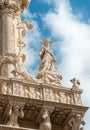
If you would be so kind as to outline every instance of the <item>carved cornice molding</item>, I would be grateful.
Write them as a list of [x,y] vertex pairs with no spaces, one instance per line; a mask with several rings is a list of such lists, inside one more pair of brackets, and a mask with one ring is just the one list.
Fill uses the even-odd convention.
[[7,105],[10,100],[11,100],[15,102],[15,101],[18,102],[16,101],[21,102],[25,102],[25,106],[29,106],[30,105],[35,106],[41,108],[43,108],[43,106],[48,106],[50,109],[50,107],[53,108],[53,107],[57,109],[61,109],[59,108],[63,109],[67,109],[72,110],[73,113],[79,113],[83,114],[87,111],[89,107],[83,106],[74,105],[62,103],[53,102],[49,101],[41,100],[37,99],[39,100],[35,99],[27,98],[18,96],[6,95],[0,94],[0,101],[3,102],[7,102]]

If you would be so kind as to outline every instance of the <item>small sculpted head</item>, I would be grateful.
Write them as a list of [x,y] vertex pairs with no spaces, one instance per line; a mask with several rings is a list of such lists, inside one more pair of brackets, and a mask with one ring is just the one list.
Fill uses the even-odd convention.
[[81,119],[81,115],[79,114],[76,115],[76,120],[80,120]]
[[13,110],[15,114],[16,112],[16,114],[20,111],[20,107],[18,106],[13,106]]
[[47,109],[44,109],[43,112],[43,117],[41,118],[46,119],[48,116],[49,118],[49,113]]
[[50,47],[50,42],[51,42],[50,38],[44,38],[43,40],[45,48],[46,47]]

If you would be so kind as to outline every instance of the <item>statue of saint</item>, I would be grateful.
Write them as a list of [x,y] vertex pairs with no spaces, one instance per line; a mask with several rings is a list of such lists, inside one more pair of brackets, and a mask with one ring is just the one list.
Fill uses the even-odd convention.
[[45,40],[44,38],[44,47],[43,45],[40,51],[39,55],[41,59],[41,65],[39,69],[39,71],[55,71],[56,69],[55,65],[54,65],[56,61],[56,59],[53,54],[50,48],[50,39],[46,38]]
[[56,84],[60,85],[62,83],[60,83],[62,79],[62,76],[58,74],[57,74],[56,70],[57,68],[55,66],[56,59],[54,55],[53,54],[52,50],[50,48],[50,39],[48,38],[46,38],[42,41],[44,41],[44,44],[41,49],[39,53],[39,54],[41,61],[41,65],[40,65],[38,74],[36,76],[36,80],[37,80],[41,83],[45,83],[50,84],[48,83],[55,84],[56,86]]
[[18,107],[20,106],[15,106],[11,107],[10,105],[10,109],[8,113],[9,117],[9,122],[8,120],[7,125],[12,126],[19,127],[18,120],[19,117],[22,118],[24,117],[24,113],[22,109],[23,108]]

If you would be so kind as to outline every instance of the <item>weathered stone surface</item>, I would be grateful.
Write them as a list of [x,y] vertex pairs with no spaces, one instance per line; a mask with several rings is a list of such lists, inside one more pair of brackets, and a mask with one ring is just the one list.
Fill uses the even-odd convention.
[[20,127],[12,127],[4,125],[0,125],[0,130],[36,130],[38,129],[33,129]]
[[24,81],[18,79],[18,77],[15,81],[15,79],[11,79],[7,78],[7,79],[2,78],[1,80],[0,78],[1,85],[0,92],[1,94],[12,95],[23,97],[31,98],[33,99],[44,100],[54,102],[63,103],[75,105],[80,105],[80,106],[82,105],[81,96],[82,90],[80,89],[76,90],[68,89],[64,87],[62,88],[57,88],[53,86],[55,85],[51,86],[48,86],[44,84],[40,85],[42,84],[33,83],[33,82],[31,83]]
[[[4,77],[16,77],[24,79],[28,79],[26,80],[30,81],[34,79],[28,74],[23,65],[23,64],[25,60],[25,55],[21,52],[23,47],[25,46],[24,42],[23,42],[22,38],[28,31],[28,29],[32,29],[33,27],[33,25],[26,20],[21,21],[20,15],[22,12],[24,8],[28,7],[30,0],[6,0],[1,0],[0,3],[0,50],[3,50],[1,51],[0,52],[0,75]],[[2,37],[1,35],[2,32]]]
[[[67,120],[72,117],[78,114],[82,115],[83,116],[87,110],[88,108],[83,106],[79,106],[68,104],[54,102],[43,100],[32,99],[31,97],[31,99],[23,97],[21,98],[20,96],[16,96],[6,95],[0,94],[0,121],[3,125],[3,121],[5,118],[4,117],[7,117],[5,116],[4,115],[3,119],[2,121],[2,114],[7,115],[3,113],[8,113],[6,111],[7,105],[8,107],[9,102],[15,102],[15,104],[20,105],[20,101],[22,103],[24,102],[25,104],[23,109],[24,111],[24,117],[21,119],[19,119],[19,123],[21,127],[29,128],[33,128],[35,129],[39,128],[39,125],[37,125],[37,116],[38,118],[41,112],[42,108],[47,108],[50,113],[50,117],[52,125],[52,128],[56,127],[54,126],[63,127],[63,122],[65,126],[66,123],[67,125]],[[56,130],[55,128],[54,130]]]
[[41,65],[40,65],[38,74],[36,76],[37,81],[41,83],[45,83],[49,84],[60,85],[58,86],[62,87],[61,83],[62,77],[61,75],[57,74],[55,65],[56,59],[54,55],[53,54],[52,50],[50,48],[50,39],[46,38],[42,41],[44,41],[44,44],[41,49],[39,53],[39,54],[41,61]]
[[82,95],[82,89],[79,88],[80,82],[75,78],[74,77],[71,81],[72,85],[73,83],[72,88],[67,88],[65,87],[61,84],[62,76],[57,73],[57,69],[55,65],[56,61],[56,59],[51,49],[50,48],[50,39],[46,38],[43,40],[44,44],[41,49],[39,55],[41,60],[41,64],[39,68],[39,70],[35,78],[32,78],[27,72],[23,65],[26,58],[26,57],[22,52],[23,47],[25,47],[25,43],[22,39],[23,35],[24,37],[28,31],[28,29],[32,29],[33,25],[26,20],[21,20],[20,16],[24,9],[28,7],[30,2],[30,0],[0,0],[0,125],[0,130],[38,130],[36,129],[43,130],[79,130],[83,130],[82,126],[80,129],[80,126],[85,124],[84,120],[82,120],[86,111],[88,110],[88,107],[86,107],[82,106],[81,93]]

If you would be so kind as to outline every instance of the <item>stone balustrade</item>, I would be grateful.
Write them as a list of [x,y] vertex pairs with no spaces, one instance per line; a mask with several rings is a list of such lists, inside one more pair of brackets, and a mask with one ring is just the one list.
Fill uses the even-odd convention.
[[80,90],[74,90],[66,88],[62,87],[64,88],[56,88],[56,87],[45,84],[40,84],[30,83],[25,81],[12,79],[4,79],[0,78],[0,93],[3,94],[9,95],[20,96],[22,97],[35,99],[42,100],[50,101],[59,103],[63,103],[75,105],[80,105],[80,106],[82,105],[81,96],[82,90],[78,89]]

